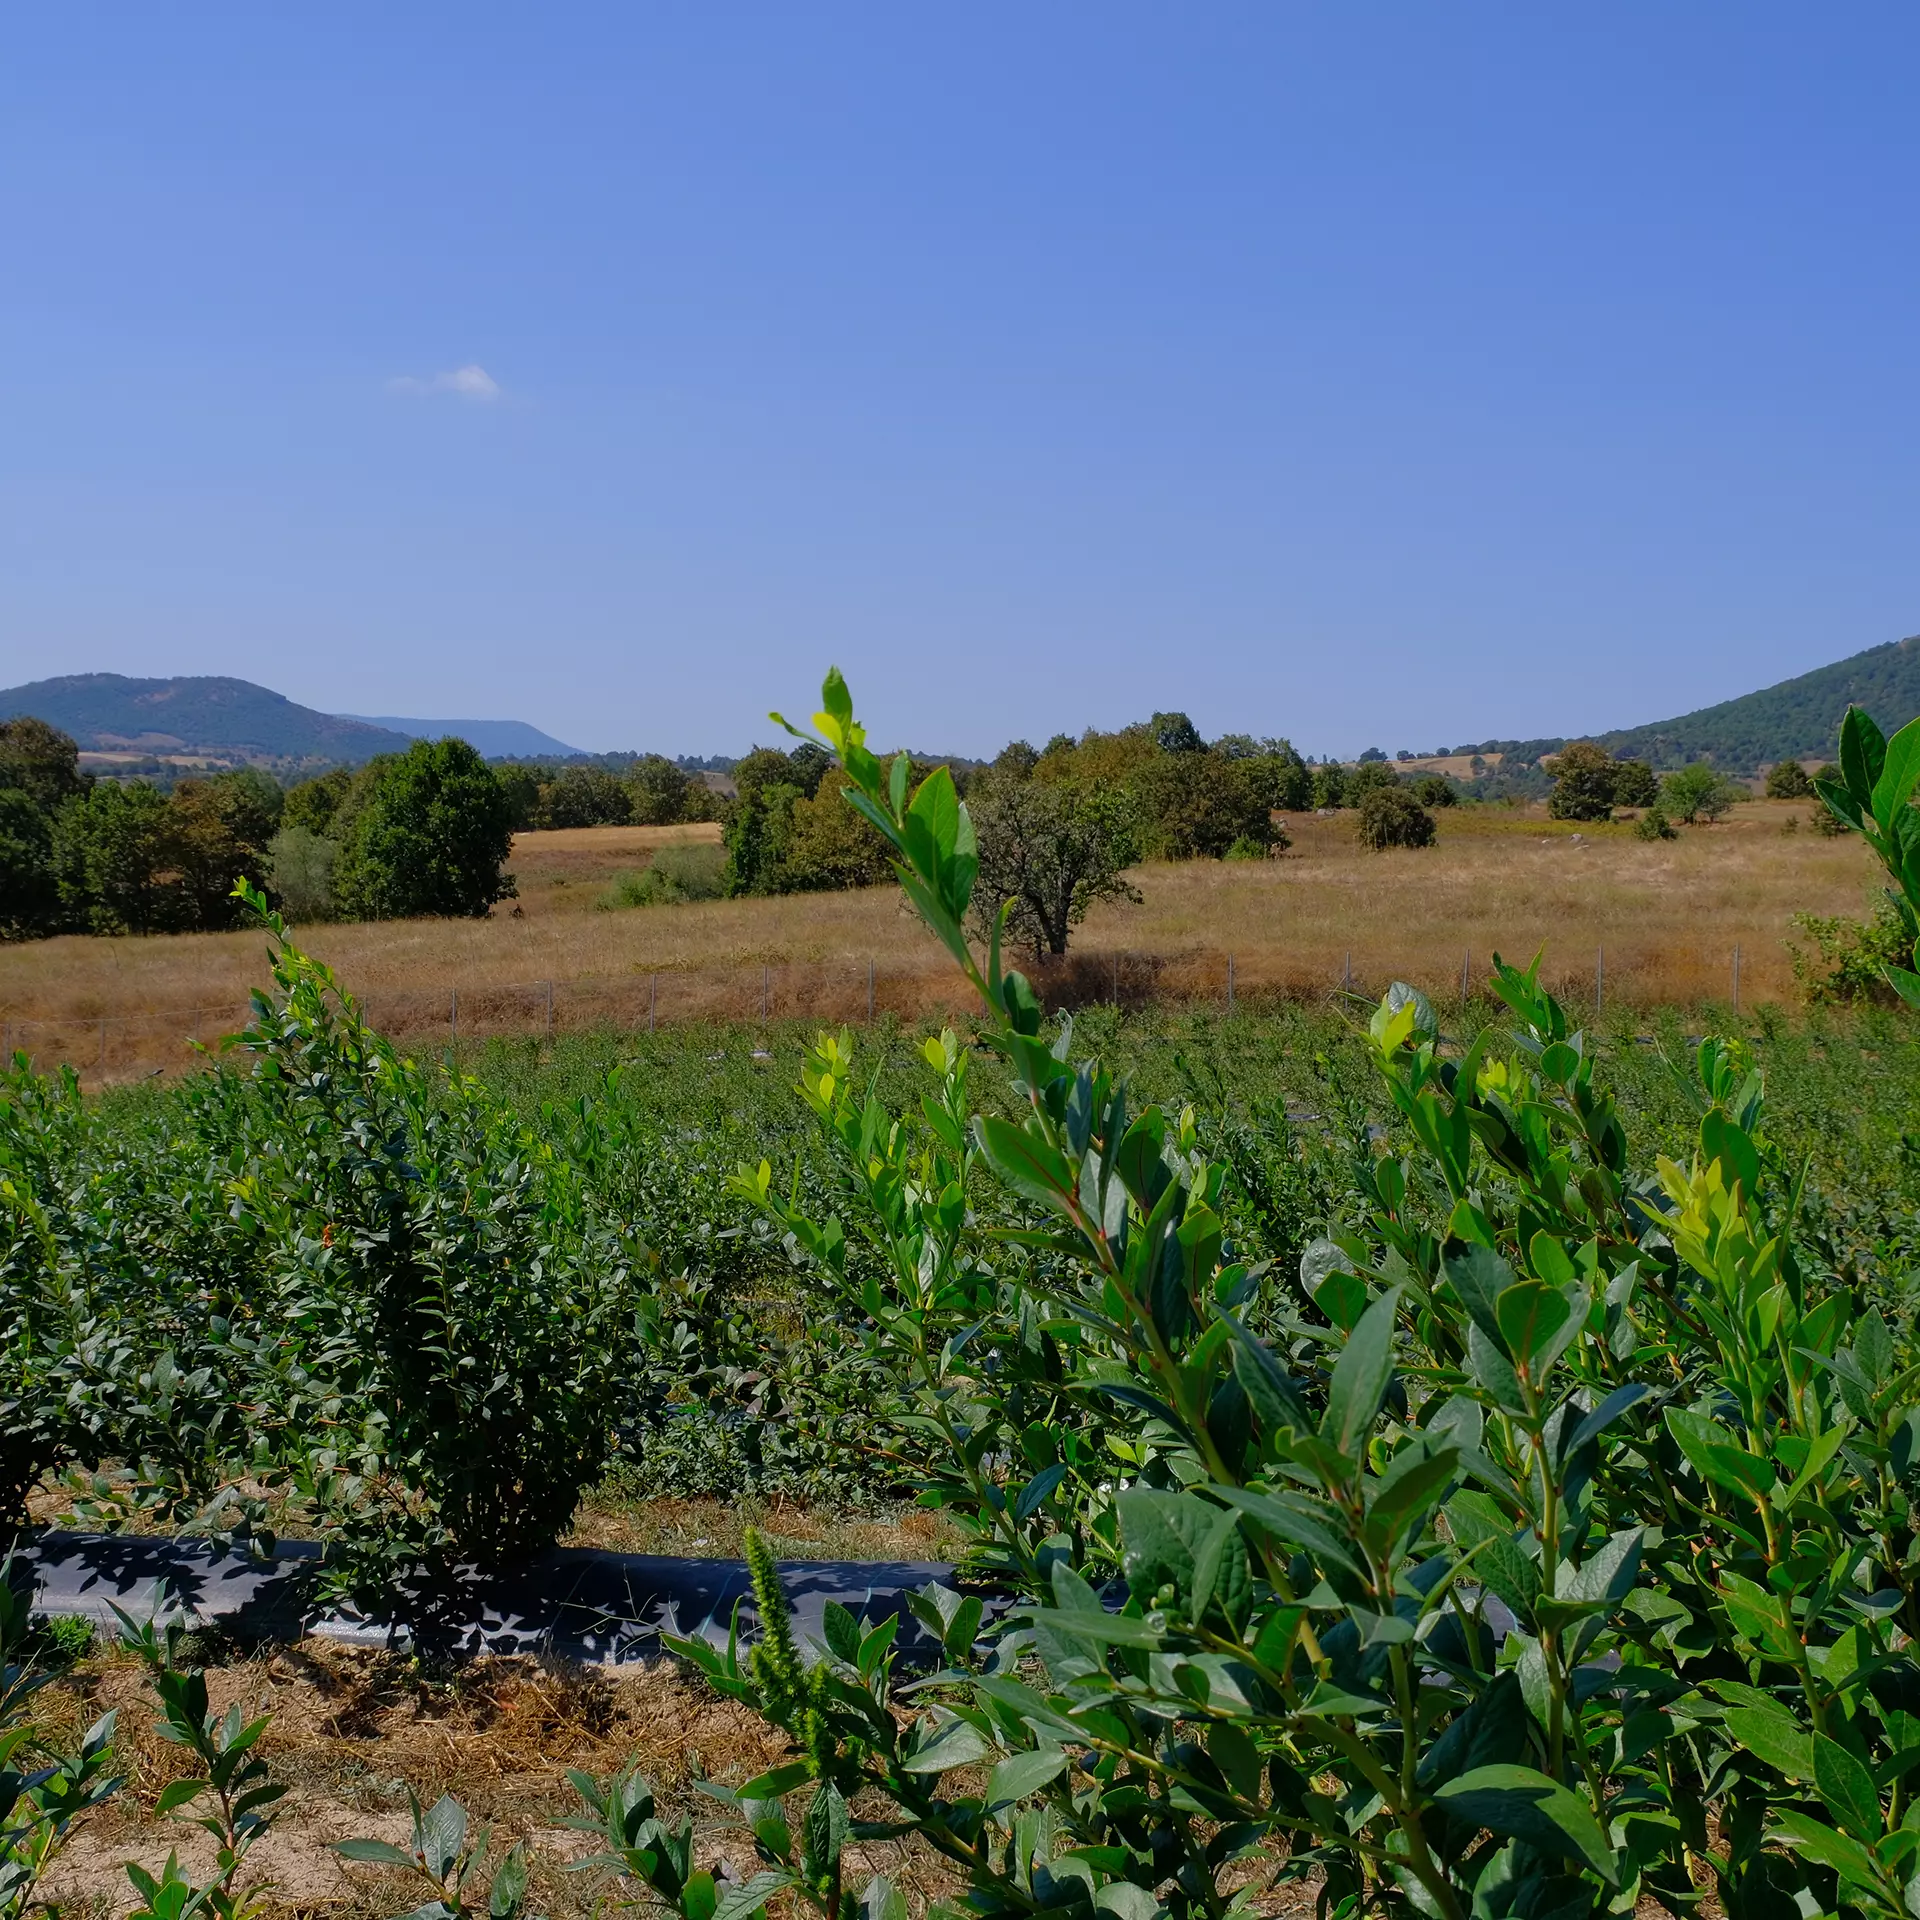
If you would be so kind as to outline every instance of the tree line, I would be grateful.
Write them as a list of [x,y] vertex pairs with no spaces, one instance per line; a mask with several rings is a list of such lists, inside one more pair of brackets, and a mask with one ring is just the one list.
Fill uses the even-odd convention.
[[[246,879],[295,921],[484,915],[516,892],[507,859],[517,831],[718,820],[725,844],[706,871],[630,892],[632,904],[719,894],[768,895],[884,884],[893,871],[883,838],[843,798],[847,778],[818,746],[757,747],[733,765],[730,796],[663,755],[640,756],[625,765],[488,763],[464,740],[417,741],[406,751],[284,787],[257,768],[178,779],[171,788],[93,779],[81,770],[74,740],[38,719],[0,723],[0,932],[9,937],[221,930],[234,924],[233,886]],[[1435,773],[1407,775],[1378,752],[1353,765],[1308,763],[1285,738],[1203,737],[1185,713],[1165,712],[1125,728],[1010,743],[990,763],[950,767],[976,825],[983,914],[1010,902],[1013,934],[1037,954],[1063,954],[1071,931],[1098,900],[1131,896],[1127,871],[1148,860],[1261,859],[1289,845],[1284,815],[1352,808],[1363,843],[1377,849],[1431,845],[1436,811],[1462,799],[1462,784]],[[1745,790],[1700,762],[1659,780],[1649,765],[1580,740],[1543,762],[1553,817],[1598,822],[1635,809],[1647,838],[1720,816]],[[1805,768],[1782,761],[1768,778],[1768,794],[1796,796],[1810,790]]]

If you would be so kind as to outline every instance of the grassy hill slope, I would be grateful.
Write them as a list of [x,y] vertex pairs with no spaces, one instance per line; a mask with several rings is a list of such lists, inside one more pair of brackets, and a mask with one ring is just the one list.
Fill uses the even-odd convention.
[[237,678],[200,676],[148,679],[97,673],[62,676],[0,691],[0,719],[31,714],[70,734],[82,748],[104,751],[136,751],[161,755],[199,752],[249,760],[361,762],[381,753],[406,750],[408,738],[385,728],[308,709],[268,689]]

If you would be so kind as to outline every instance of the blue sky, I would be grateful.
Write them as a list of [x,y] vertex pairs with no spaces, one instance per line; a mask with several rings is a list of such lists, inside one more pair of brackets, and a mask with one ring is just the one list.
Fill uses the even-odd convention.
[[1184,706],[1206,731],[1285,732],[1313,753],[1593,729],[1680,712],[1920,629],[1920,171],[1910,113],[1920,17],[1910,6],[1686,5],[845,7],[805,6],[16,8],[0,49],[0,685],[70,671],[240,673],[332,711],[523,718],[586,747],[738,752],[841,663],[879,738],[965,752]]

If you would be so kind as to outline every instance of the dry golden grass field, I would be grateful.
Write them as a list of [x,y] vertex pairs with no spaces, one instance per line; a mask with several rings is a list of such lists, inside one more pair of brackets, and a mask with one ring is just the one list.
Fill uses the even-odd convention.
[[[1522,960],[1544,946],[1548,978],[1589,996],[1600,949],[1609,999],[1640,1004],[1726,1002],[1738,946],[1743,1005],[1796,999],[1787,944],[1794,912],[1863,915],[1874,878],[1871,858],[1856,838],[1828,839],[1809,831],[1806,803],[1753,802],[1672,842],[1642,843],[1626,825],[1575,829],[1547,820],[1542,809],[1464,808],[1442,813],[1436,848],[1374,855],[1356,845],[1352,814],[1294,819],[1292,851],[1270,862],[1146,866],[1134,875],[1145,903],[1100,907],[1076,935],[1076,957],[1046,977],[1059,998],[1225,998],[1230,956],[1237,996],[1326,994],[1351,973],[1362,990],[1399,978],[1457,994],[1464,957],[1480,979],[1493,949]],[[540,1031],[555,1029],[712,1016],[859,1020],[873,1006],[918,1014],[953,998],[953,970],[890,889],[604,911],[597,906],[613,876],[642,868],[666,839],[715,839],[714,826],[671,829],[611,828],[523,834],[513,849],[521,900],[487,920],[312,927],[301,934],[389,1031],[420,1036]],[[43,1065],[60,1058],[109,1081],[187,1059],[186,1039],[230,1030],[266,972],[262,939],[253,932],[130,939],[64,938],[0,949],[0,1017]]]

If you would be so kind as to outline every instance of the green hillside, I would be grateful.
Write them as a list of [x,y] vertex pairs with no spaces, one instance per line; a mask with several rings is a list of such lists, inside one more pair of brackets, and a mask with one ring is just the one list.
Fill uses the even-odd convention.
[[1594,737],[1617,756],[1647,759],[1663,768],[1706,757],[1729,772],[1746,773],[1785,758],[1826,761],[1836,756],[1839,722],[1850,703],[1864,706],[1888,734],[1920,714],[1920,635],[1885,644],[1770,687],[1686,715]]
[[95,673],[62,676],[0,691],[0,720],[30,714],[68,733],[84,749],[163,755],[197,753],[251,760],[359,763],[381,753],[406,750],[408,737],[382,727],[305,708],[268,689],[234,677],[198,676],[150,679]]

